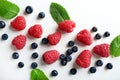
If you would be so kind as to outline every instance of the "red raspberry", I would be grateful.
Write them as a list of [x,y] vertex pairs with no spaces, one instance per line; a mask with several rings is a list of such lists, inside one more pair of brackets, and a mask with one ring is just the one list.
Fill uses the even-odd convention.
[[11,22],[11,26],[15,29],[19,31],[25,29],[26,25],[26,21],[24,17],[22,16],[18,16]]
[[98,55],[102,57],[109,57],[110,53],[109,50],[110,52],[110,45],[106,43],[101,44],[97,45],[93,48],[93,52]]
[[48,39],[50,44],[52,45],[56,45],[58,42],[59,44],[59,42],[61,38],[61,33],[60,32],[56,32],[52,34],[49,34],[47,37],[47,39]]
[[90,66],[91,60],[91,52],[89,50],[85,50],[83,51],[79,54],[79,55],[76,60],[76,64],[77,64],[82,67],[84,68],[88,68]]
[[12,45],[13,45],[19,50],[23,49],[24,45],[25,47],[26,41],[26,37],[23,35],[19,35],[15,37],[12,41]]
[[28,33],[29,35],[35,38],[40,38],[43,32],[42,30],[42,26],[39,24],[37,24],[29,28]]
[[46,51],[43,55],[42,57],[45,63],[50,64],[54,63],[55,61],[59,59],[59,57],[60,53],[56,50],[48,50],[50,51]]
[[84,43],[86,45],[91,45],[92,43],[92,38],[90,32],[87,30],[85,29],[81,31],[77,34],[77,40],[80,42]]
[[58,22],[58,27],[59,29],[68,33],[72,32],[73,31],[73,27],[74,29],[76,25],[74,24],[76,23],[70,20],[66,20],[64,21],[63,21],[59,23]]

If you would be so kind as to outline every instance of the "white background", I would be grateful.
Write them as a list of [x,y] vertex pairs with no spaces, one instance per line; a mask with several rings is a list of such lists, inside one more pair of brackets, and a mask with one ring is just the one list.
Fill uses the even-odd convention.
[[[119,73],[120,75],[120,57],[116,58],[112,58],[110,57],[105,59],[97,57],[93,55],[92,58],[92,62],[90,66],[94,66],[95,61],[99,59],[103,59],[104,64],[103,66],[99,68],[97,66],[97,72],[94,74],[89,74],[88,71],[89,68],[85,69],[81,68],[78,68],[78,73],[75,75],[69,75],[69,70],[74,66],[74,62],[76,58],[83,49],[89,49],[91,50],[94,45],[101,43],[110,43],[114,37],[120,34],[120,29],[119,31],[120,23],[120,4],[119,0],[9,0],[12,2],[16,3],[20,8],[21,9],[19,14],[17,15],[21,15],[25,16],[27,22],[27,26],[25,30],[17,32],[12,29],[11,29],[9,25],[11,20],[6,21],[7,25],[5,29],[0,30],[0,37],[3,33],[7,33],[9,36],[9,40],[5,41],[0,40],[0,80],[30,80],[30,73],[31,69],[30,67],[31,63],[35,61],[38,62],[39,66],[40,69],[43,70],[50,80],[119,80],[120,78]],[[53,20],[49,12],[49,7],[51,2],[57,2],[63,5],[67,10],[72,20],[76,22],[76,28],[75,28],[73,33],[67,34],[63,34],[62,39],[57,46],[44,46],[40,44],[41,40],[42,39],[32,39],[28,38],[27,40],[27,44],[24,49],[23,49],[19,51],[20,57],[18,60],[14,60],[10,57],[15,50],[11,46],[11,42],[13,38],[17,35],[21,34],[25,34],[26,36],[28,28],[33,25],[38,23],[42,25],[44,31],[42,37],[46,37],[49,34],[55,32],[57,25]],[[103,38],[100,40],[96,41],[94,40],[92,45],[88,47],[86,46],[81,46],[79,43],[75,44],[79,46],[79,52],[76,53],[72,55],[73,59],[73,60],[64,67],[65,66],[60,66],[60,61],[58,61],[50,65],[47,65],[42,62],[41,56],[46,50],[55,49],[59,50],[61,54],[62,53],[66,53],[65,52],[67,48],[66,45],[69,40],[73,40],[78,32],[83,29],[87,29],[89,30],[94,26],[98,27],[98,32],[102,34],[106,31],[110,31],[111,35],[109,38]],[[24,10],[27,5],[31,5],[32,6],[34,10],[32,14],[28,15],[24,15]],[[110,71],[105,69],[105,65],[109,62],[113,62],[114,68]],[[36,42],[40,45],[39,46],[36,50],[32,50],[30,49],[30,45],[32,42]],[[45,12],[46,16],[43,20],[41,20],[37,19],[38,12]],[[54,69],[58,70],[59,74],[57,77],[50,77],[50,72]],[[35,51],[39,53],[39,58],[36,60],[31,59],[31,54]],[[25,63],[25,64],[24,68],[20,69],[17,67],[17,63],[21,61]],[[97,33],[92,33],[93,37]]]

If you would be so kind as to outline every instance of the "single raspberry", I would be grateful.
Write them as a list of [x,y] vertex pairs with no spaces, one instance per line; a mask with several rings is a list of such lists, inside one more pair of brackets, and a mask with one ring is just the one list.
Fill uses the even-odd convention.
[[77,34],[77,39],[80,43],[81,42],[86,45],[91,45],[92,43],[92,38],[90,32],[86,29],[85,29],[81,31]]
[[97,45],[93,48],[93,52],[98,55],[102,57],[109,57],[110,53],[109,50],[110,52],[110,45],[106,43],[101,44]]
[[48,50],[50,51],[46,51],[43,55],[42,57],[45,63],[50,64],[54,63],[55,61],[59,59],[60,53],[56,50]]
[[12,45],[13,45],[19,50],[23,49],[24,45],[25,46],[27,38],[26,40],[26,37],[23,35],[19,35],[15,37],[12,41]]
[[91,60],[91,52],[88,50],[83,50],[79,55],[76,60],[76,64],[77,64],[82,67],[84,68],[88,68],[90,66]]
[[11,27],[12,27],[17,30],[19,31],[25,29],[26,25],[26,21],[24,17],[22,16],[17,16],[11,23]]
[[50,44],[52,45],[56,45],[58,42],[59,44],[59,42],[61,38],[61,33],[60,32],[56,32],[52,34],[49,34],[47,37],[47,39],[48,39]]
[[40,24],[37,24],[29,28],[28,33],[29,35],[35,38],[40,38],[43,32],[42,27]]
[[59,29],[68,33],[72,32],[73,31],[73,27],[74,29],[76,25],[75,22],[74,22],[70,20],[66,20],[58,23],[58,27]]

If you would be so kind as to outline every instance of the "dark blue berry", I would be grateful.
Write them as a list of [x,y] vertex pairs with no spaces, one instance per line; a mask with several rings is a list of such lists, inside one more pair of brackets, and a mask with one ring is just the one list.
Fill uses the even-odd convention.
[[69,41],[68,44],[69,48],[70,47],[74,46],[75,42],[73,41]]
[[31,6],[27,6],[25,9],[25,11],[27,14],[31,14],[33,12],[33,8]]
[[70,74],[75,75],[77,73],[77,69],[76,68],[72,68],[71,70],[70,68]]
[[96,67],[90,67],[89,72],[91,73],[95,73],[97,71]]
[[8,35],[7,34],[3,34],[2,36],[2,40],[7,40],[8,39]]
[[91,30],[93,32],[97,32],[98,28],[97,30],[97,27],[94,26]]
[[35,69],[36,67],[37,69],[38,64],[35,62],[34,61],[31,65],[31,68]]
[[101,60],[97,60],[96,62],[96,66],[102,66],[103,65],[103,61]]
[[38,44],[34,42],[34,43],[31,44],[31,48],[34,49],[36,49],[38,46]]
[[4,28],[6,25],[7,24],[3,21],[0,21],[0,28]]
[[73,46],[72,49],[73,52],[77,52],[78,51],[78,47],[77,46]]
[[107,63],[106,68],[108,69],[112,69],[113,67],[112,63]]
[[66,58],[65,58],[68,62],[72,60],[72,56],[66,56]]
[[60,57],[61,60],[65,60],[66,56],[63,54],[61,54]]
[[18,65],[19,68],[23,68],[24,67],[24,63],[23,62],[19,62]]
[[61,60],[61,65],[65,66],[66,64],[67,66],[67,60]]
[[33,60],[34,59],[38,58],[38,56],[39,56],[37,52],[34,52],[32,55]]
[[111,34],[107,31],[106,31],[103,36],[105,37],[109,37],[110,35]]
[[101,40],[102,35],[98,33],[95,35],[95,39],[99,40],[100,38]]
[[38,15],[39,18],[44,18],[45,17],[45,13],[44,12],[40,12]]
[[15,51],[12,55],[13,60],[14,59],[18,59],[19,58],[19,54],[16,52]]
[[68,49],[66,52],[66,55],[71,55],[73,53],[72,49]]
[[43,38],[42,40],[42,44],[48,44],[49,42],[47,38]]
[[57,70],[53,70],[51,73],[51,76],[57,76],[58,75],[58,71]]

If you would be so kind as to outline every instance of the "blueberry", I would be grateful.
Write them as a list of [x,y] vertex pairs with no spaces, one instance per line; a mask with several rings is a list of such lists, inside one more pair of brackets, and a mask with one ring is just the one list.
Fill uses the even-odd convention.
[[31,6],[27,6],[25,9],[25,11],[27,14],[31,14],[33,12],[33,8]]
[[52,76],[57,76],[58,75],[58,71],[56,70],[52,70],[51,75]]
[[69,48],[70,47],[74,46],[75,42],[73,41],[69,41],[68,44]]
[[60,57],[61,60],[65,60],[66,56],[63,54],[61,54]]
[[35,62],[34,61],[31,65],[31,68],[35,69],[36,67],[37,69],[38,64]]
[[65,66],[66,64],[67,66],[67,60],[61,60],[61,65]]
[[0,28],[4,28],[6,25],[7,24],[3,21],[0,21]]
[[66,56],[66,59],[68,62],[72,60],[72,56]]
[[38,56],[39,56],[37,52],[34,52],[32,55],[33,60],[34,59],[38,58]]
[[97,27],[94,26],[91,30],[93,32],[97,32],[98,28],[97,30]]
[[31,47],[32,49],[36,49],[38,46],[38,44],[34,42],[31,44]]
[[73,46],[72,49],[73,52],[77,52],[78,51],[78,47],[77,46]]
[[48,44],[49,42],[47,38],[43,38],[42,40],[42,44]]
[[8,35],[6,34],[2,34],[2,40],[7,40],[8,39]]
[[24,67],[24,63],[23,62],[19,62],[18,65],[19,68],[23,68]]
[[106,31],[103,36],[105,37],[109,37],[110,35],[111,34],[107,31]]
[[70,68],[70,74],[75,75],[77,73],[77,69],[76,68],[72,68],[71,70]]
[[95,39],[99,40],[99,38],[100,40],[102,36],[101,35],[101,34],[97,33],[95,36]]
[[39,18],[44,18],[45,17],[45,13],[44,12],[40,12],[38,15]]
[[97,60],[96,62],[96,66],[102,66],[103,65],[103,61],[101,60]]
[[106,68],[108,69],[112,69],[113,67],[112,63],[107,63]]
[[13,60],[14,59],[18,59],[19,58],[19,54],[16,52],[15,51],[12,55]]
[[89,72],[91,73],[95,73],[97,71],[96,67],[90,67]]

